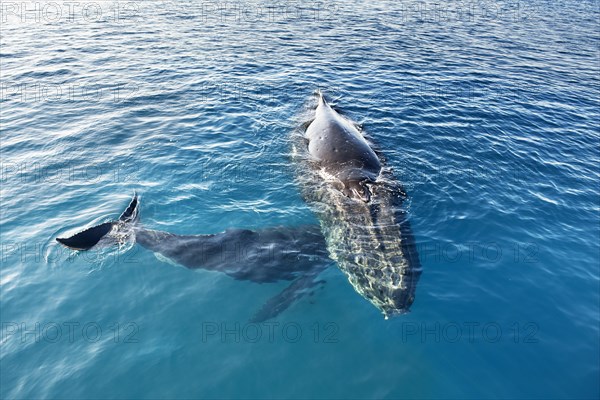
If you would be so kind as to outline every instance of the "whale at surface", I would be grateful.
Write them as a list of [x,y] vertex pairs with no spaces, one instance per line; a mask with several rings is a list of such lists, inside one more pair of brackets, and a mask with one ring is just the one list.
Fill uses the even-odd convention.
[[355,123],[343,116],[330,106],[321,93],[318,93],[318,101],[313,120],[294,136],[292,153],[297,165],[297,179],[300,183],[304,199],[310,204],[318,217],[330,256],[345,274],[355,290],[383,312],[386,317],[408,312],[414,300],[417,283],[421,273],[421,267],[414,238],[407,213],[403,206],[406,195],[401,185],[385,165],[385,159],[381,153],[376,152]]

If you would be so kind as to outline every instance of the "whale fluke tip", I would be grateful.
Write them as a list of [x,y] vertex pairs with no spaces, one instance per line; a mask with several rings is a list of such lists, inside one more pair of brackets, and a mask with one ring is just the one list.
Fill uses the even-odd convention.
[[139,205],[137,192],[134,192],[134,194],[132,200],[131,200],[129,205],[125,211],[123,212],[119,218],[120,221],[127,222],[132,222],[136,220],[138,216],[138,205]]
[[70,237],[66,238],[55,238],[59,243],[74,250],[89,250],[95,245],[107,234],[112,230],[114,222],[107,222],[102,224],[89,228]]

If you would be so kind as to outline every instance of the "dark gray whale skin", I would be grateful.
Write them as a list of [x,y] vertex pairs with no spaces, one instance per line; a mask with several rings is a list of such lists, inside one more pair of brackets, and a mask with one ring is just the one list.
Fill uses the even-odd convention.
[[201,269],[220,272],[239,280],[246,280],[258,283],[271,283],[281,281],[293,281],[281,292],[267,301],[265,305],[251,318],[250,322],[260,322],[274,318],[296,301],[312,291],[314,287],[325,282],[317,279],[319,274],[334,262],[329,259],[325,241],[318,225],[310,225],[291,227],[271,227],[255,231],[244,229],[229,229],[222,233],[201,235],[179,235],[167,232],[147,229],[137,224],[139,215],[139,202],[136,194],[130,204],[118,220],[104,223],[85,230],[67,238],[57,238],[58,242],[67,247],[77,250],[88,250],[97,246],[108,245],[134,238],[137,244],[174,262],[189,269]]
[[222,272],[236,279],[264,283],[295,279],[299,276],[313,271],[316,264],[327,262],[328,256],[324,239],[317,225],[294,227],[272,227],[255,231],[244,229],[229,229],[222,233],[206,235],[178,235],[167,232],[143,229],[136,230],[136,242],[147,249],[160,254],[187,268]]
[[367,184],[375,182],[382,169],[382,164],[380,159],[353,123],[340,115],[326,101],[320,93],[318,105],[315,111],[315,118],[306,129],[305,136],[308,141],[308,150],[310,154],[328,174],[336,178],[341,185],[338,187],[346,196],[355,198],[366,202],[370,200],[372,193]]

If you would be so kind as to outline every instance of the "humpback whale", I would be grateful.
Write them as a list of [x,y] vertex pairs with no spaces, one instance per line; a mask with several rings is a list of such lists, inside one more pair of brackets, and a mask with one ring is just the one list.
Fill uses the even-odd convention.
[[57,238],[58,243],[77,250],[85,250],[108,243],[135,240],[138,244],[187,268],[220,271],[234,278],[262,283],[284,280],[292,282],[286,289],[268,301],[251,319],[257,322],[273,318],[315,286],[323,282],[317,276],[334,261],[357,292],[382,311],[385,317],[408,312],[413,302],[421,268],[414,238],[404,204],[406,195],[401,184],[396,180],[383,155],[363,134],[356,124],[333,108],[319,91],[315,117],[292,135],[292,158],[296,163],[297,177],[303,197],[317,215],[321,226],[285,227],[272,227],[257,231],[234,229],[211,235],[181,235],[146,229],[139,224],[139,201],[136,195],[118,220],[101,224],[67,238]]
[[296,301],[325,281],[318,279],[319,274],[333,263],[329,258],[324,239],[318,225],[311,225],[292,227],[270,227],[255,231],[246,229],[229,229],[222,233],[201,235],[179,235],[162,231],[146,229],[138,223],[140,202],[135,194],[129,205],[118,220],[103,223],[66,238],[55,238],[59,243],[75,250],[87,250],[100,246],[105,246],[131,240],[145,248],[177,264],[190,269],[201,269],[221,272],[238,280],[246,280],[258,283],[271,283],[281,281],[291,281],[290,285],[281,292],[267,301],[251,318],[250,322],[261,322],[275,317]]
[[322,93],[318,92],[318,102],[313,119],[294,135],[292,154],[297,163],[297,178],[300,183],[303,197],[312,207],[318,216],[329,254],[346,275],[355,290],[383,312],[385,317],[408,312],[414,300],[417,282],[421,273],[421,269],[414,238],[403,202],[406,196],[401,184],[395,179],[391,170],[385,166],[385,158],[365,137],[354,122],[343,116],[328,104]]

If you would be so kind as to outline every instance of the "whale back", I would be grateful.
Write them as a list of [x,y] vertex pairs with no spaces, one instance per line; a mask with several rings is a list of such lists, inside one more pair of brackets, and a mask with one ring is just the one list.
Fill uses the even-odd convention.
[[314,119],[308,126],[305,133],[305,137],[308,142],[308,151],[312,158],[319,163],[324,173],[336,178],[342,186],[343,192],[348,196],[368,201],[371,194],[366,184],[375,181],[381,172],[382,166],[381,161],[353,122],[345,118],[336,111],[320,96]]
[[[292,141],[294,158],[297,166],[297,176],[303,196],[317,214],[330,256],[345,274],[356,291],[382,311],[386,316],[408,312],[414,300],[417,283],[421,273],[421,268],[413,234],[404,205],[405,195],[401,185],[388,169],[383,168],[383,159],[376,155],[380,168],[379,174],[375,180],[366,182],[371,196],[366,200],[347,195],[336,178],[324,176],[321,170],[329,168],[314,157],[312,152],[300,133],[293,135]],[[313,124],[319,121],[320,104],[317,108],[315,120],[304,133],[305,137],[314,135],[315,131],[310,131]],[[327,125],[315,125],[321,129],[327,129]],[[335,161],[344,165],[345,160]],[[342,166],[329,166],[334,169]],[[376,154],[370,146],[369,151]],[[334,122],[328,126],[337,126]]]
[[291,280],[311,270],[318,264],[326,264],[329,260],[325,242],[318,226],[313,225],[291,227],[270,227],[256,231],[245,229],[229,229],[221,233],[202,235],[179,235],[167,232],[140,228],[136,231],[136,243],[182,266],[192,269],[202,269],[222,272],[240,280],[248,280],[261,283]]

